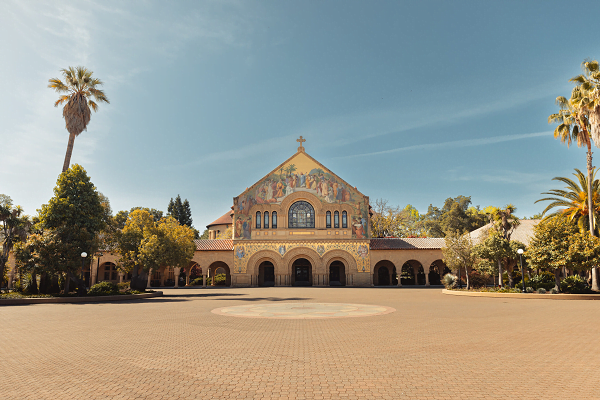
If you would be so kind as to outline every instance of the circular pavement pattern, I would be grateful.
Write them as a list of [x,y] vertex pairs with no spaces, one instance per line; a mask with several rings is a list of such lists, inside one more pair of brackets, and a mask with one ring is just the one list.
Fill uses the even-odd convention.
[[269,303],[265,304],[256,304],[237,306],[225,307],[213,309],[211,313],[236,317],[257,318],[286,319],[314,319],[337,318],[362,317],[387,314],[396,311],[394,308],[384,306],[374,305],[339,303]]

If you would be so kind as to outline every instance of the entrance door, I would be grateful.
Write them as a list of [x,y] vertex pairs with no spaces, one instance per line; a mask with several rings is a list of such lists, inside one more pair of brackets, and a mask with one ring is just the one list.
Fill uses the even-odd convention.
[[275,281],[274,266],[270,261],[265,261],[260,264],[259,269],[259,273],[258,282],[259,286],[275,286]]
[[345,286],[346,282],[345,267],[343,263],[339,261],[333,261],[329,268],[329,286]]
[[309,261],[305,259],[299,259],[294,262],[293,266],[294,282],[294,286],[311,286],[311,265]]
[[381,286],[386,286],[390,285],[389,272],[388,268],[384,266],[381,266],[378,271],[378,285]]

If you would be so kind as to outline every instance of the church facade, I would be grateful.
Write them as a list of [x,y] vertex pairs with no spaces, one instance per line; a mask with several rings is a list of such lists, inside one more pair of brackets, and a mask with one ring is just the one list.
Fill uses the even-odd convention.
[[[148,278],[148,287],[196,285],[204,287],[215,284],[215,276],[225,276],[225,281],[220,283],[232,287],[276,286],[426,286],[440,284],[440,277],[449,272],[442,260],[443,238],[372,238],[370,229],[372,213],[368,197],[306,153],[303,145],[304,139],[300,137],[297,152],[256,183],[234,198],[230,211],[208,226],[210,239],[196,241],[196,251],[187,268],[174,268],[166,266],[152,272]],[[118,254],[103,252],[95,256],[86,272],[90,286],[101,281],[121,282],[129,278],[118,269]],[[16,273],[13,261],[10,276]]]

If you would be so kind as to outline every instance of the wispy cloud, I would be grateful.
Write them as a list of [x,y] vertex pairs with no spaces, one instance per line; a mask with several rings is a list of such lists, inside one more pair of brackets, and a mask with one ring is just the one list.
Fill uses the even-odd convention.
[[395,153],[410,151],[441,148],[454,148],[480,146],[510,141],[526,139],[543,136],[547,136],[551,134],[551,131],[545,131],[543,132],[499,136],[476,139],[469,139],[416,145],[401,147],[380,151],[357,154],[345,156],[339,156],[334,158],[349,158],[362,157],[377,156]]

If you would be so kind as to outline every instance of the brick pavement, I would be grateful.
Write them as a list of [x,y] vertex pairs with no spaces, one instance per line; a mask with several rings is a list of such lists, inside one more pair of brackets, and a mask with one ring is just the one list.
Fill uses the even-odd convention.
[[[131,302],[84,304],[50,304],[0,307],[0,399],[8,399],[435,399],[600,399],[598,384],[600,376],[600,302],[474,298],[442,295],[440,289],[285,288],[165,290],[165,297]],[[319,320],[242,318],[214,314],[210,311],[218,307],[286,301],[376,304],[396,308],[395,312],[378,316]]]

